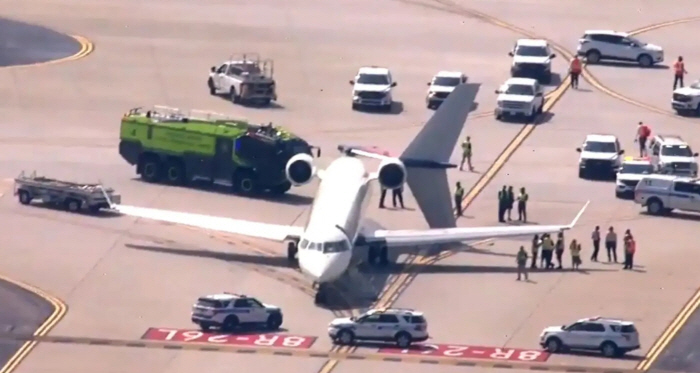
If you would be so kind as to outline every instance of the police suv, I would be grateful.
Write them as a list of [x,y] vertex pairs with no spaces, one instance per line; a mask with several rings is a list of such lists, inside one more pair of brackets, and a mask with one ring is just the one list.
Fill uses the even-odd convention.
[[696,81],[689,86],[680,88],[673,91],[672,100],[671,105],[678,115],[689,114],[700,117],[700,81]]
[[361,67],[354,79],[348,82],[353,86],[352,95],[352,109],[356,110],[363,107],[372,107],[390,111],[393,103],[392,92],[392,88],[398,84],[394,81],[388,68],[373,66],[370,67]]
[[625,152],[621,148],[618,140],[615,135],[603,134],[588,134],[582,146],[575,150],[580,153],[579,162],[579,178],[596,176],[613,177],[621,165],[621,155]]
[[391,309],[372,309],[356,317],[334,319],[329,325],[328,333],[333,342],[337,344],[349,345],[358,340],[386,342],[392,342],[402,348],[407,348],[414,342],[421,342],[428,339],[427,322],[422,313],[411,309],[389,308]]
[[649,214],[657,215],[668,214],[674,209],[696,212],[700,212],[700,182],[697,178],[669,175],[649,175],[642,178],[635,189],[635,203],[639,204],[647,208]]
[[660,134],[654,136],[649,145],[651,152],[651,158],[657,172],[667,174],[692,176],[696,176],[698,171],[698,165],[696,159],[699,153],[694,153],[688,144],[679,135],[664,135]]
[[428,91],[426,97],[426,104],[427,108],[432,109],[437,108],[458,85],[468,82],[465,73],[454,71],[439,71],[428,84]]
[[198,298],[197,302],[193,305],[191,317],[192,322],[200,326],[201,329],[205,331],[213,327],[216,327],[226,331],[232,330],[239,326],[255,324],[262,325],[271,330],[277,330],[282,325],[283,319],[283,315],[280,308],[272,305],[264,304],[255,298],[240,294],[225,293],[209,295]]
[[636,158],[628,156],[623,161],[617,173],[616,180],[616,197],[620,198],[633,196],[636,185],[644,176],[654,173],[654,168],[649,158]]
[[569,350],[579,350],[600,351],[605,357],[615,357],[640,348],[639,334],[633,322],[610,318],[594,317],[579,320],[570,325],[546,327],[540,335],[540,345],[551,353],[563,352]]
[[509,54],[512,58],[511,73],[511,77],[525,77],[537,79],[546,84],[550,83],[552,78],[551,69],[551,62],[556,56],[551,50],[547,41],[539,39],[519,39]]

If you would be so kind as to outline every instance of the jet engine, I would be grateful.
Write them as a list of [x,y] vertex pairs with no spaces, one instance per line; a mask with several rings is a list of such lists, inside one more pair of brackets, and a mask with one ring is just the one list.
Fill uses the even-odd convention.
[[313,159],[309,154],[299,153],[288,160],[285,170],[287,179],[295,186],[305,185],[311,181],[316,172],[316,169],[313,163]]
[[382,161],[377,172],[378,176],[378,180],[381,185],[382,186],[387,189],[394,189],[403,185],[406,180],[407,171],[403,163],[398,159],[387,159]]

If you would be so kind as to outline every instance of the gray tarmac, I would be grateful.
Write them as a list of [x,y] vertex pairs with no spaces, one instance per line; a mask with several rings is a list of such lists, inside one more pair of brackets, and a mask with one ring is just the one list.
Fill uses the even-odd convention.
[[[116,4],[80,0],[70,3],[28,0],[21,6],[0,5],[5,16],[84,36],[96,45],[87,59],[28,69],[0,70],[0,178],[14,178],[22,169],[77,181],[101,181],[119,191],[127,204],[289,224],[304,218],[316,185],[296,188],[281,202],[241,198],[229,194],[143,184],[117,153],[119,117],[131,107],[158,104],[216,111],[286,126],[324,148],[321,165],[333,160],[337,143],[375,144],[399,153],[431,114],[424,106],[425,84],[438,69],[458,69],[482,84],[478,104],[462,135],[474,139],[476,173],[450,171],[449,180],[471,186],[477,182],[521,129],[523,124],[494,121],[495,90],[508,76],[508,51],[520,35],[464,13],[460,7],[472,8],[547,37],[572,50],[584,29],[613,27],[628,30],[688,16],[693,2],[681,1],[675,8],[647,2],[612,3],[600,1],[465,1],[448,4],[422,0],[423,6],[396,1],[341,0],[331,3],[291,0],[283,4],[266,1],[199,1],[126,0]],[[461,226],[496,225],[496,191],[502,185],[527,186],[531,197],[530,219],[537,224],[568,223],[587,199],[592,203],[580,223],[567,237],[586,240],[595,224],[633,230],[639,243],[636,272],[623,271],[613,264],[584,262],[583,272],[532,273],[532,283],[515,282],[513,253],[526,240],[502,240],[466,250],[432,265],[414,266],[421,272],[399,296],[396,305],[422,309],[428,314],[433,342],[535,349],[541,328],[596,314],[634,319],[641,331],[643,348],[626,359],[613,360],[577,355],[552,356],[547,363],[632,369],[695,290],[696,273],[683,264],[699,260],[690,238],[697,234],[697,218],[682,214],[667,218],[647,217],[632,203],[615,199],[612,183],[580,180],[576,177],[577,148],[589,132],[614,132],[629,152],[637,121],[649,121],[653,131],[681,133],[694,147],[700,146],[696,120],[669,117],[670,71],[595,65],[589,70],[605,88],[642,102],[635,106],[610,97],[582,80],[581,90],[566,92],[468,209]],[[64,300],[71,309],[50,335],[138,340],[148,327],[191,328],[188,317],[192,301],[201,294],[226,290],[253,294],[284,309],[287,333],[320,337],[312,349],[330,349],[324,326],[340,311],[316,308],[300,275],[273,258],[253,262],[249,257],[262,251],[268,257],[283,257],[280,244],[199,231],[125,217],[91,217],[18,204],[5,181],[0,192],[0,234],[3,238],[1,273],[32,284]],[[19,367],[18,372],[175,372],[235,366],[260,371],[316,372],[325,364],[323,359],[125,348],[43,343]],[[208,68],[239,52],[257,52],[274,60],[280,96],[279,106],[268,109],[243,108],[207,94],[205,84]],[[400,102],[391,115],[350,111],[348,80],[366,63],[390,66],[398,83],[395,98]],[[700,55],[676,36],[697,33],[698,23],[689,23],[643,33],[638,37],[666,47],[668,59],[683,52],[690,72]],[[418,211],[372,210],[368,215],[389,228],[421,228],[426,226]],[[348,279],[350,288],[371,292],[406,274],[395,266],[381,273],[364,273],[370,280]],[[341,361],[332,371],[380,371],[398,363]],[[566,58],[558,55],[553,70],[561,77],[566,76]],[[601,23],[600,8],[625,15]],[[465,368],[430,366],[431,372],[451,371]],[[407,371],[425,369],[424,365],[400,364]],[[406,207],[415,208],[415,201],[406,193]]]
[[[12,283],[0,279],[0,333],[4,334],[17,335],[33,334],[40,326],[53,312],[53,306],[42,298]],[[7,340],[0,340],[0,367],[6,363],[21,347],[24,342],[19,342]]]
[[78,53],[81,48],[80,43],[73,38],[45,27],[4,18],[0,18],[0,67],[36,64],[68,57]]
[[649,372],[665,371],[668,372],[696,372],[700,371],[700,357],[697,353],[697,347],[700,342],[700,312],[696,309],[689,317],[683,326],[671,340],[663,351],[649,367]]

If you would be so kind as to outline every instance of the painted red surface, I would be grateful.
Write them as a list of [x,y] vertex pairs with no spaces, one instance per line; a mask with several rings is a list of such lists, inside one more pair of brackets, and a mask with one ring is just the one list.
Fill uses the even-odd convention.
[[227,334],[204,332],[198,330],[194,330],[163,328],[149,328],[141,338],[145,340],[166,341],[186,343],[205,343],[227,345],[247,346],[307,349],[311,347],[317,338],[315,337],[284,334]]
[[445,344],[420,344],[404,350],[396,348],[381,348],[378,353],[393,354],[398,354],[421,355],[435,357],[472,359],[484,359],[506,361],[531,362],[544,362],[548,360],[549,355],[546,351],[506,348],[491,347]]

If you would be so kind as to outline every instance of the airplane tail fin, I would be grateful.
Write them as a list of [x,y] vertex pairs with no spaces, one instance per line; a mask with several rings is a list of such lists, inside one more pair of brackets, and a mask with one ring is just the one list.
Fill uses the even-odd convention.
[[464,84],[457,87],[440,106],[418,134],[399,157],[407,169],[407,182],[426,220],[431,228],[448,228],[456,226],[450,186],[447,178],[446,169],[457,167],[449,161],[459,138],[480,87],[480,84]]
[[[469,113],[472,109],[481,84],[463,84],[456,87],[429,120],[400,156],[398,157],[407,169],[406,181],[412,192],[426,220],[431,228],[451,228],[456,226],[450,188],[446,172],[446,168],[456,168],[449,161]],[[339,145],[337,150],[349,156],[362,156],[382,160],[394,158],[395,156],[384,150],[374,147],[366,147],[347,145]]]

